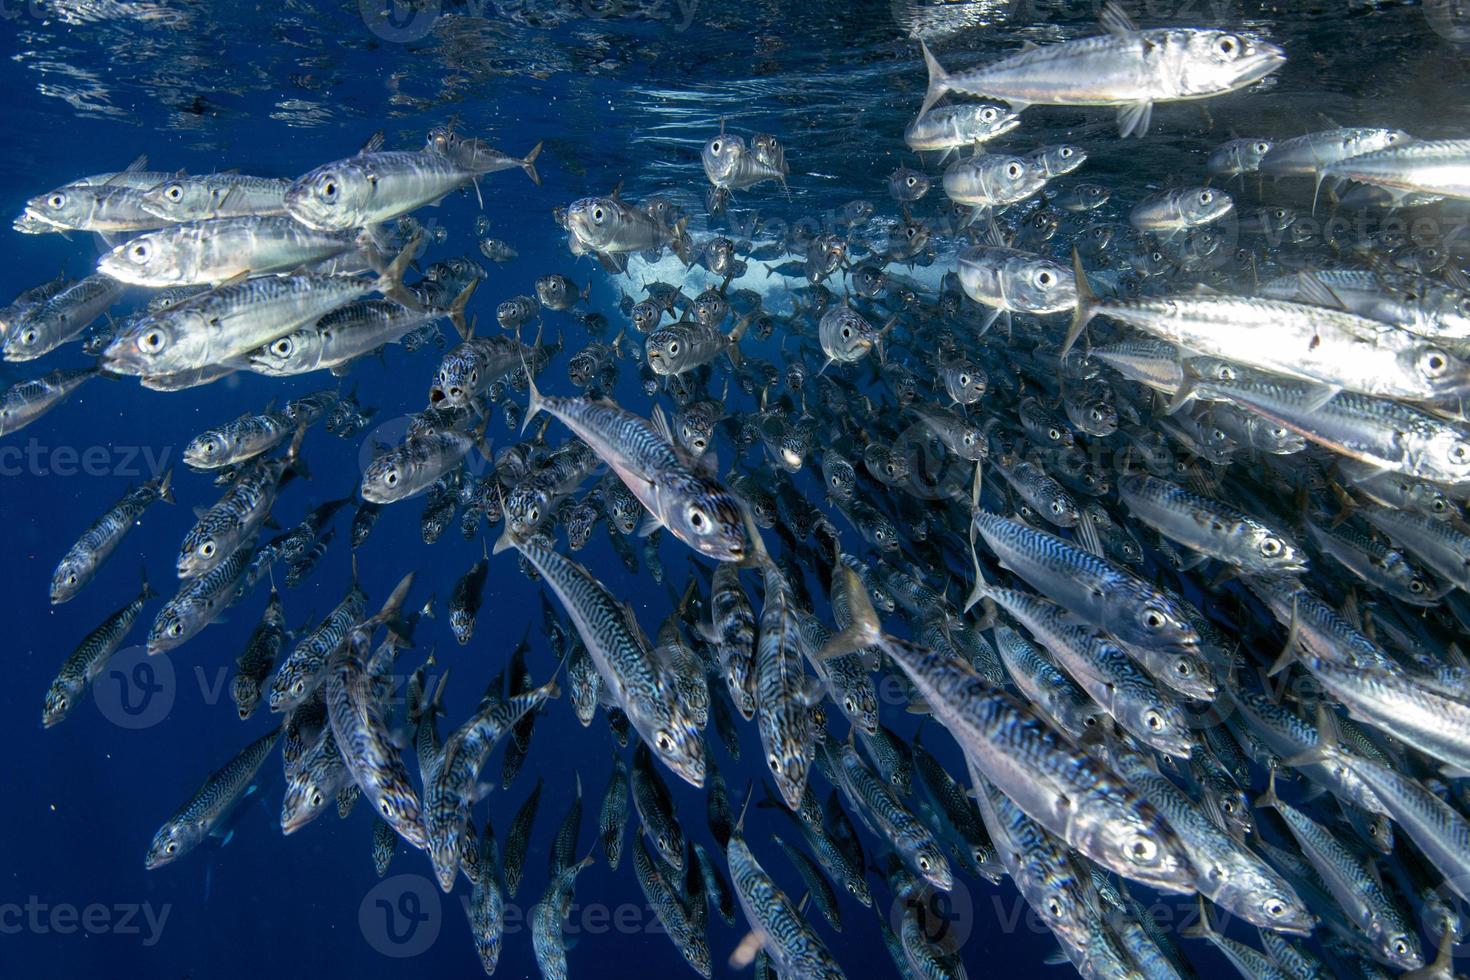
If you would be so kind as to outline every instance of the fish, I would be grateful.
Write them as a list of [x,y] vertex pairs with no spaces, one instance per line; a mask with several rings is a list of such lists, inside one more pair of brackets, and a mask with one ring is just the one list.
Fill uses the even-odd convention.
[[103,670],[129,633],[146,603],[158,595],[148,584],[145,576],[139,595],[111,614],[100,624],[86,635],[65,661],[46,693],[42,715],[42,726],[49,728],[64,720]]
[[[428,204],[437,203],[452,192],[476,183],[478,178],[505,168],[505,160],[474,142],[434,140],[420,151],[384,151],[381,131],[367,141],[357,155],[324,164],[295,179],[284,192],[284,207],[293,218],[309,227],[322,230],[352,229],[388,221]],[[518,163],[534,180],[536,173],[533,164],[540,145]]]
[[61,559],[52,575],[50,590],[50,604],[56,605],[72,600],[93,579],[102,565],[114,552],[128,531],[137,524],[140,517],[155,501],[175,502],[172,491],[172,470],[168,469],[157,478],[130,489],[124,496],[89,526]]
[[177,860],[196,848],[210,835],[233,807],[253,790],[252,783],[261,766],[280,740],[281,730],[278,726],[250,743],[223,766],[209,775],[201,785],[157,831],[148,847],[144,863],[146,870],[154,870]]
[[613,470],[650,513],[648,528],[664,527],[698,552],[721,561],[740,561],[746,554],[745,536],[736,500],[718,481],[695,470],[676,444],[665,416],[659,411],[651,422],[609,403],[597,403],[588,399],[541,395],[533,380],[527,378],[530,397],[522,430],[542,411],[562,421]]
[[950,92],[1002,99],[1018,112],[1031,105],[1117,106],[1120,137],[1146,135],[1155,103],[1210,98],[1249,87],[1279,69],[1286,62],[1286,52],[1276,45],[1223,30],[1182,28],[1139,30],[1117,4],[1105,4],[1100,20],[1106,34],[1026,49],[978,69],[951,74],[945,71],[921,39],[920,45],[930,77],[919,116],[926,114],[938,99]]

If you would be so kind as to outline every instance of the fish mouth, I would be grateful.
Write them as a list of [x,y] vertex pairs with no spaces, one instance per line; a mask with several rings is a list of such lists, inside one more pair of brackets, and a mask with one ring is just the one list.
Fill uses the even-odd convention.
[[1267,42],[1257,42],[1254,46],[1255,50],[1240,62],[1236,80],[1237,87],[1243,87],[1261,80],[1274,72],[1286,63],[1287,57],[1285,50],[1278,46]]

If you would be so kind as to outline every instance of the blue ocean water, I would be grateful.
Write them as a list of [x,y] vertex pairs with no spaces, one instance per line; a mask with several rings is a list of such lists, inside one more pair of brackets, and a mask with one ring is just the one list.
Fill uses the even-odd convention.
[[[777,134],[794,164],[790,202],[769,183],[753,193],[763,218],[822,215],[857,197],[893,213],[883,180],[907,155],[900,134],[923,92],[923,70],[898,3],[813,4],[671,0],[388,5],[374,3],[8,2],[2,5],[0,211],[17,215],[26,199],[79,175],[113,170],[146,153],[152,168],[292,177],[352,152],[378,128],[392,147],[417,147],[429,128],[449,122],[514,154],[544,140],[539,187],[514,170],[482,181],[483,211],[472,190],[416,215],[437,235],[423,262],[475,253],[477,215],[521,255],[489,270],[470,311],[490,324],[495,304],[555,271],[592,286],[586,307],[621,325],[620,294],[591,260],[573,258],[551,209],[620,184],[632,196],[664,192],[703,208],[699,145],[722,125]],[[0,834],[0,977],[478,976],[479,968],[462,906],[466,885],[441,896],[423,857],[401,845],[385,879],[373,873],[367,805],[341,820],[330,812],[294,836],[279,834],[280,759],[271,757],[224,846],[214,840],[172,866],[145,872],[142,855],[157,826],[214,770],[278,720],[263,711],[242,724],[228,696],[228,678],[266,599],[263,587],[178,651],[148,659],[138,652],[154,602],[87,702],[51,731],[37,723],[42,694],[76,641],[136,592],[140,563],[163,594],[172,594],[178,541],[220,490],[181,464],[181,448],[203,428],[339,382],[315,375],[285,382],[245,374],[183,393],[146,392],[129,380],[96,380],[40,422],[0,441],[0,581],[4,581],[7,668],[0,706],[6,756]],[[1088,171],[1094,181],[1128,182],[1144,159],[1157,184],[1231,130],[1297,133],[1322,116],[1463,133],[1470,111],[1458,35],[1413,4],[1243,4],[1229,0],[1144,12],[1167,22],[1250,23],[1291,47],[1292,60],[1268,93],[1224,101],[1208,135],[1185,107],[1159,112],[1164,132],[1134,149],[1100,144]],[[482,551],[452,528],[431,548],[420,537],[421,499],[388,507],[355,559],[373,607],[405,572],[416,571],[415,606],[435,594],[440,616],[422,623],[408,666],[432,650],[449,672],[447,723],[464,718],[529,626],[532,675],[540,682],[557,664],[540,631],[541,591],[507,554],[494,558],[474,641],[460,648],[448,632],[442,600]],[[499,752],[485,771],[496,787],[476,813],[490,816],[502,844],[511,816],[539,779],[545,787],[515,911],[527,912],[545,889],[549,843],[581,777],[585,804],[580,848],[591,847],[614,742],[601,715],[584,730],[563,697],[537,723],[528,764],[509,789],[498,788]],[[373,442],[421,407],[440,351],[390,347],[339,383],[377,412],[366,432],[347,441],[313,428],[302,452],[313,474],[284,490],[275,518],[287,528],[318,503],[354,493]],[[615,873],[598,861],[578,879],[569,935],[573,974],[614,978],[677,975],[688,969],[647,908],[626,858]],[[1003,969],[1034,974],[1056,946],[1008,886],[964,878],[951,898],[955,941],[972,976]],[[90,587],[68,605],[50,608],[45,593],[53,565],[86,526],[132,485],[174,467],[178,504],[152,506]],[[631,602],[652,635],[690,576],[690,551],[667,537],[661,545],[664,584],[625,570],[600,529],[578,558]],[[101,249],[90,236],[6,234],[0,297],[65,273],[86,275]],[[973,49],[990,51],[1092,30],[1093,4],[1037,4],[1019,27],[981,9]],[[290,627],[317,622],[341,597],[352,575],[347,508],[336,516],[337,539],[307,583],[283,592]],[[851,976],[888,976],[894,969],[871,917],[894,913],[884,888],[875,913],[843,899],[843,931],[817,926]],[[783,816],[753,805],[746,828],[760,858],[794,896],[801,883],[769,836],[794,833]],[[743,725],[740,761],[709,740],[735,802],[765,771],[753,726]],[[541,387],[568,394],[564,357],[587,342],[573,318],[548,312],[545,327],[567,344]],[[665,773],[686,831],[713,851],[700,794]],[[509,926],[499,974],[536,976],[528,927]],[[1111,115],[1057,114],[1054,133],[1080,138],[1109,131]],[[709,939],[718,976],[746,930],[711,918]],[[651,404],[625,362],[614,396],[641,411]],[[952,741],[932,725],[925,741],[956,773],[964,769]],[[919,721],[889,698],[883,720],[907,738]],[[85,364],[74,344],[46,358],[45,368]],[[1195,963],[1224,975],[1225,963],[1196,943]],[[516,438],[497,413],[488,435],[498,447]],[[1,365],[4,385],[32,375],[29,365]],[[1176,897],[1158,907],[1178,922],[1192,903]],[[749,351],[780,363],[776,342]]]

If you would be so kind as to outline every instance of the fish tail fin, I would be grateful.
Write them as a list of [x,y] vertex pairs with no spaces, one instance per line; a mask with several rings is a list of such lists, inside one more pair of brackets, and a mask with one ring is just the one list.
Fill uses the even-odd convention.
[[989,587],[983,576],[976,549],[976,530],[974,516],[979,510],[982,487],[982,472],[981,463],[977,461],[971,492],[971,518],[969,522],[969,545],[975,577],[974,585],[966,600],[963,611],[966,612],[981,600],[989,597]]
[[543,146],[543,142],[538,142],[533,148],[520,162],[521,167],[534,184],[539,186],[541,182],[539,175],[534,164],[534,162],[541,151]]
[[525,360],[523,348],[521,354],[522,368],[527,378],[528,396],[527,411],[522,423],[521,432],[524,434],[532,419],[539,413],[545,409],[543,398],[535,383],[533,374]]
[[399,637],[406,637],[412,632],[411,628],[403,621],[401,613],[408,594],[412,587],[416,572],[409,572],[400,581],[373,620],[376,623],[386,624],[392,633]]
[[476,290],[481,280],[473,279],[455,299],[449,308],[449,317],[458,332],[463,340],[468,340],[471,334],[465,318],[465,310],[471,297]]
[[1072,251],[1072,262],[1076,286],[1077,302],[1072,321],[1058,356],[1064,357],[1070,350],[1094,314],[1097,298],[1087,281],[1078,250],[1074,247]]
[[851,567],[841,562],[839,557],[833,574],[844,580],[851,622],[845,630],[830,639],[817,654],[818,660],[824,660],[843,655],[857,652],[882,643],[884,638],[878,617],[861,579]]
[[1268,787],[1265,793],[1256,799],[1254,806],[1258,808],[1275,807],[1279,805],[1281,801],[1276,792],[1276,770],[1271,768],[1268,775]]
[[394,260],[390,263],[377,280],[376,287],[383,295],[405,307],[415,310],[422,309],[423,305],[419,298],[404,286],[403,275],[414,259],[422,240],[422,235],[415,235]]
[[1180,930],[1180,935],[1195,938],[1215,939],[1220,935],[1211,927],[1207,907],[1202,894],[1199,898],[1199,917],[1195,923]]
[[1283,760],[1283,765],[1295,768],[1325,762],[1337,752],[1338,738],[1334,717],[1326,706],[1319,704],[1316,716],[1318,740],[1316,745],[1302,752]]
[[927,46],[921,39],[920,44],[928,75],[928,84],[919,114],[920,118],[927,113],[939,99],[943,97],[950,89],[950,76],[939,63]]
[[173,467],[169,467],[162,475],[159,479],[158,487],[156,492],[159,499],[171,504],[176,502],[172,489],[172,485]]

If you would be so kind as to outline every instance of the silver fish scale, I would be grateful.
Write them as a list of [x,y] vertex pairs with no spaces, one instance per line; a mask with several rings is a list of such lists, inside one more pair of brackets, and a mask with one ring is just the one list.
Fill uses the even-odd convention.
[[[162,645],[164,639],[173,647],[191,637],[237,598],[237,587],[252,558],[249,547],[240,547],[222,562],[204,574],[185,582],[176,596],[165,603],[150,631],[148,642],[150,653],[169,648]],[[166,635],[168,627],[175,621],[184,625],[184,632],[177,635]],[[203,622],[199,622],[200,615],[209,617]]]
[[[259,462],[240,476],[221,499],[205,513],[186,536],[181,547],[181,558],[194,554],[199,545],[212,538],[218,540],[230,534],[238,542],[260,526],[267,517],[281,479],[291,462],[287,456]],[[215,560],[220,562],[222,549],[216,549]]]
[[[472,397],[485,389],[494,381],[519,368],[523,355],[534,371],[539,347],[527,348],[514,338],[504,336],[473,337],[448,352],[442,360],[437,376],[437,390],[445,394],[451,404],[464,404]],[[452,394],[453,389],[458,389],[463,393],[458,396]]]
[[[209,775],[200,787],[159,830],[149,851],[150,866],[171,860],[196,845],[223,816],[246,788],[280,737],[282,730],[278,727],[251,743],[222,767]],[[171,840],[177,851],[159,853]]]
[[[858,754],[856,749],[850,742],[834,750],[824,745],[830,767],[839,787],[853,804],[860,818],[880,838],[891,843],[909,867],[938,888],[948,890],[953,884],[952,874],[939,846],[927,828],[868,767]],[[920,864],[920,860],[928,862],[928,868]]]
[[729,691],[737,709],[745,720],[753,719],[756,711],[755,666],[756,621],[753,610],[740,582],[738,567],[723,562],[714,572],[710,598],[712,634],[705,638],[714,644]]
[[385,706],[373,699],[364,661],[370,638],[356,629],[328,667],[324,686],[329,722],[350,772],[382,818],[413,847],[422,850],[427,848],[421,806],[399,748],[393,741]]
[[154,502],[160,498],[161,481],[152,481],[131,489],[111,508],[90,525],[58,564],[57,574],[69,566],[88,562],[94,570],[110,555],[122,538],[132,527],[140,515]]
[[[1093,622],[1127,642],[1192,649],[1198,645],[1198,636],[1177,604],[1145,581],[1111,563],[1057,537],[982,511],[973,516],[974,525],[1006,564],[1031,585],[1077,614],[1091,613]],[[1173,637],[1163,644],[1150,644],[1151,637],[1138,635],[1138,629],[1127,629],[1120,616],[1145,605],[1174,620]]]
[[803,660],[809,657],[794,596],[782,574],[769,564],[765,568],[765,600],[760,616],[755,665],[755,685],[758,729],[767,760],[787,805],[794,809],[799,807],[817,739],[812,714],[814,680],[803,671]]
[[647,901],[670,938],[692,968],[706,978],[712,975],[709,949],[703,932],[695,923],[691,913],[678,892],[664,876],[657,860],[648,850],[641,838],[635,838],[632,855],[636,877]]
[[47,694],[44,722],[48,725],[60,720],[75,706],[88,685],[99,675],[109,659],[129,632],[146,602],[155,594],[145,586],[144,590],[126,605],[113,613],[100,625],[88,633],[62,665]]
[[[301,702],[321,679],[322,673],[332,652],[344,643],[349,633],[362,617],[366,609],[367,595],[355,585],[352,589],[315,630],[300,641],[282,663],[272,684],[270,703],[272,712],[288,710]],[[296,691],[293,686],[299,681],[303,686],[301,691]]]
[[460,860],[463,828],[469,816],[475,782],[494,746],[517,720],[546,701],[549,691],[544,687],[503,700],[498,699],[485,706],[446,741],[432,779],[425,787],[423,805],[429,853],[442,887],[450,891]]
[[[629,607],[619,601],[582,566],[531,540],[515,545],[552,588],[574,624],[611,695],[644,740],[658,747],[659,739],[698,742],[699,731],[680,716],[677,681],[660,661],[653,657]],[[702,749],[697,756],[702,771]],[[690,774],[679,773],[688,781]]]
[[[1117,772],[1154,805],[1179,835],[1197,868],[1196,882],[1202,894],[1231,912],[1264,929],[1280,929],[1305,935],[1310,932],[1314,918],[1286,880],[1248,849],[1238,844],[1205,815],[1199,806],[1135,752],[1124,749],[1113,754],[1113,762]],[[1280,901],[1280,914],[1272,917],[1264,910],[1265,888]]]
[[[1019,780],[1035,789],[1046,786],[1049,799],[1068,801],[1065,808],[1027,814],[1077,847],[1070,832],[1086,829],[1077,823],[1090,811],[1096,820],[1123,815],[1162,846],[1172,841],[1174,836],[1155,809],[1137,796],[1123,781],[1092,758],[1076,750],[1022,702],[985,682],[959,662],[903,641],[886,639],[884,646],[954,736],[975,768],[1013,798],[1025,795],[1019,782],[1014,790],[1008,789],[1007,780]],[[1120,873],[1137,874],[1134,868],[1123,866],[1119,855],[1099,852],[1086,855]]]
[[1069,851],[1061,841],[1028,816],[1008,797],[987,780],[975,774],[977,801],[984,821],[993,839],[997,842],[1000,859],[1028,903],[1059,938],[1074,949],[1081,949],[1086,943],[1086,929],[1081,917],[1085,914],[1086,892]]
[[737,827],[726,851],[731,879],[745,916],[762,941],[762,946],[774,962],[781,976],[837,979],[845,976],[819,937],[805,922],[803,916],[758,863],[745,841],[741,829]]
[[613,404],[582,399],[541,396],[542,407],[565,421],[574,423],[583,439],[596,450],[599,446],[616,451],[626,462],[631,470],[644,479],[657,480],[659,475],[681,471],[683,466],[672,446],[645,420]]

